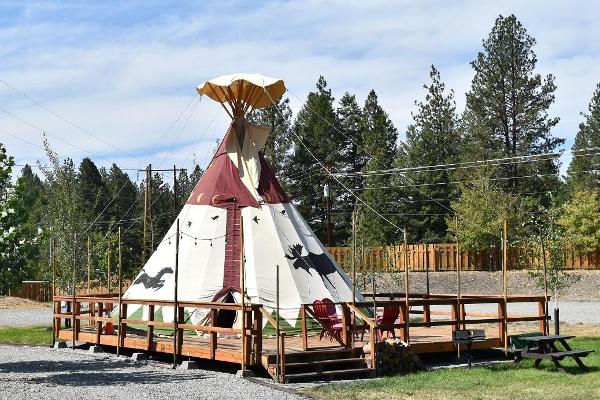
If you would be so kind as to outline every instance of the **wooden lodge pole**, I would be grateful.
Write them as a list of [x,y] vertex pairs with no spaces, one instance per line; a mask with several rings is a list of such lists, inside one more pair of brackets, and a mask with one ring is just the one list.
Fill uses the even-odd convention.
[[180,230],[179,219],[177,219],[176,224],[175,256],[174,286],[174,319],[173,342],[173,368],[176,368],[177,364],[177,351],[178,345],[177,341],[178,333],[178,316],[179,312],[178,301],[178,286],[179,246]]
[[[457,329],[460,329],[461,322],[463,318],[461,300],[462,296],[461,285],[461,277],[462,261],[460,245],[459,237],[458,218],[459,217],[455,216],[455,220],[456,242],[457,243],[456,250],[456,259],[457,281],[457,305],[458,309],[457,318]],[[463,323],[464,326],[464,320]]]
[[[246,331],[245,295],[245,278],[244,245],[243,222],[243,217],[240,212],[240,276],[241,306],[241,327],[242,333],[241,337],[242,343],[242,350],[241,373],[242,377],[246,375]],[[279,320],[279,315],[277,317]]]
[[76,260],[77,234],[74,234],[73,251],[73,255],[72,278],[72,302],[71,306],[72,322],[72,350],[76,349],[75,348],[76,329],[75,316],[76,309],[75,305],[76,297]]
[[403,229],[404,251],[404,266],[405,280],[404,284],[405,296],[405,306],[406,310],[405,319],[405,340],[407,344],[410,344],[410,336],[409,332],[410,326],[410,297],[409,293],[410,289],[409,282],[409,271],[407,247],[407,230],[405,226]]
[[122,294],[122,245],[121,232],[121,228],[119,225],[118,232],[118,311],[118,323],[117,352],[117,356],[120,356],[121,345],[124,335],[122,324],[123,315]]

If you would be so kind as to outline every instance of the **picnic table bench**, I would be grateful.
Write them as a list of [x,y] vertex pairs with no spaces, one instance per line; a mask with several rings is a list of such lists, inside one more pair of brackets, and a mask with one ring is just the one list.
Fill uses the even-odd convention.
[[[564,369],[559,362],[568,357],[573,358],[581,370],[586,370],[587,368],[581,360],[582,357],[585,357],[595,350],[573,350],[566,341],[575,337],[574,336],[552,335],[546,336],[530,336],[521,338],[525,343],[525,347],[519,351],[515,351],[515,361],[517,365],[524,359],[534,359],[536,369],[540,365],[543,360],[551,360],[556,367],[560,372],[565,372]],[[556,342],[560,343],[565,350],[559,350],[556,345]]]

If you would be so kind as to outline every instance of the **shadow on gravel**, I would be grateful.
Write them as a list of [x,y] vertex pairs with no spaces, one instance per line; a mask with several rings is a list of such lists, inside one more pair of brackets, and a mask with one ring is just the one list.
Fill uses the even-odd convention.
[[185,374],[175,373],[170,370],[141,370],[141,366],[128,363],[90,360],[79,360],[77,361],[32,361],[5,363],[0,363],[0,380],[3,373],[16,373],[49,374],[48,376],[23,378],[23,382],[34,384],[46,384],[68,386],[98,386],[136,384],[148,385],[174,382],[206,379],[210,377],[196,373],[192,374]]

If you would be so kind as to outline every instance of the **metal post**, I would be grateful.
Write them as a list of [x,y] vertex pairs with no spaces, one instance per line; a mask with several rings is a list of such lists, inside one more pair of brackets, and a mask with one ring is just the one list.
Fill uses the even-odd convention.
[[403,229],[404,253],[404,258],[405,280],[404,284],[405,296],[405,305],[406,309],[405,322],[405,339],[408,345],[410,343],[410,336],[409,332],[410,326],[410,308],[409,289],[410,291],[409,282],[409,267],[408,263],[407,242],[407,230],[405,226]]
[[120,353],[121,344],[124,332],[122,332],[122,321],[123,317],[122,306],[122,245],[121,232],[121,228],[119,225],[118,232],[118,308],[119,312],[118,317],[118,324],[117,357]]
[[507,257],[508,253],[507,226],[507,222],[505,219],[503,226],[503,238],[502,242],[503,246],[503,297],[505,308],[504,323],[505,327],[504,332],[505,332],[503,340],[506,353],[508,350],[508,314],[507,295],[508,287],[507,289],[508,279],[508,261]]
[[111,294],[111,260],[112,256],[111,251],[111,239],[109,235],[108,240],[108,248],[107,259],[108,257],[107,264],[107,293]]
[[356,299],[356,221],[355,210],[352,213],[352,302],[353,306],[352,331],[351,337],[352,343],[352,348],[354,348],[354,333],[356,329],[356,316],[354,311]]
[[[461,326],[462,315],[461,300],[461,283],[460,246],[459,236],[458,219],[458,215],[455,215],[455,226],[456,248],[456,260],[457,282],[457,293],[456,326],[456,330],[460,330]],[[456,347],[457,347],[457,358],[461,358],[460,343],[458,343]]]
[[89,296],[91,290],[90,286],[91,280],[91,261],[90,242],[90,238],[88,234],[87,239],[87,293]]
[[280,332],[279,311],[280,313],[279,304],[279,275],[280,269],[279,265],[276,265],[276,328],[275,326],[276,332],[276,378],[278,383],[281,383],[280,374],[281,373],[280,368]]
[[[55,278],[54,251],[54,237],[51,235],[49,243],[49,261],[52,273],[52,296],[51,294],[52,301],[53,313],[56,313],[56,308],[54,300],[55,292]],[[52,347],[54,347],[56,340],[56,319],[53,314],[52,319]],[[59,309],[59,313],[63,310]]]
[[546,251],[543,238],[540,235],[542,253],[543,261],[543,270],[544,292],[544,299],[545,297],[544,306],[544,330],[543,334],[549,334],[549,326],[548,317],[549,313],[548,298],[548,291],[547,272],[546,255]]
[[177,364],[177,349],[178,345],[177,341],[178,333],[178,316],[179,312],[178,307],[178,272],[179,258],[179,246],[180,230],[179,219],[177,219],[176,224],[175,256],[174,286],[174,320],[173,343],[173,368],[176,368]]
[[72,322],[72,350],[76,349],[75,348],[76,328],[75,315],[76,309],[75,305],[76,297],[76,258],[77,252],[76,254],[77,240],[77,234],[74,234],[73,251],[73,257],[72,280],[72,302],[71,306]]

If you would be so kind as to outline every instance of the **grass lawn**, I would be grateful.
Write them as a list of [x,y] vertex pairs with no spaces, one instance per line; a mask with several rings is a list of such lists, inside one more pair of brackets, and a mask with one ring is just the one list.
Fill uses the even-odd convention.
[[0,327],[0,344],[23,344],[46,345],[52,345],[52,326],[34,326],[32,327]]
[[570,358],[560,363],[570,372],[566,374],[555,371],[550,361],[543,361],[541,369],[534,369],[532,360],[523,361],[518,368],[508,364],[497,365],[471,369],[449,369],[349,383],[338,383],[325,385],[303,390],[303,392],[316,397],[326,399],[345,400],[358,399],[362,400],[431,399],[443,400],[448,399],[517,399],[521,400],[536,399],[550,400],[555,399],[600,399],[600,334],[576,337],[569,342],[574,349],[595,349],[596,352],[583,359],[590,372],[582,373]]

